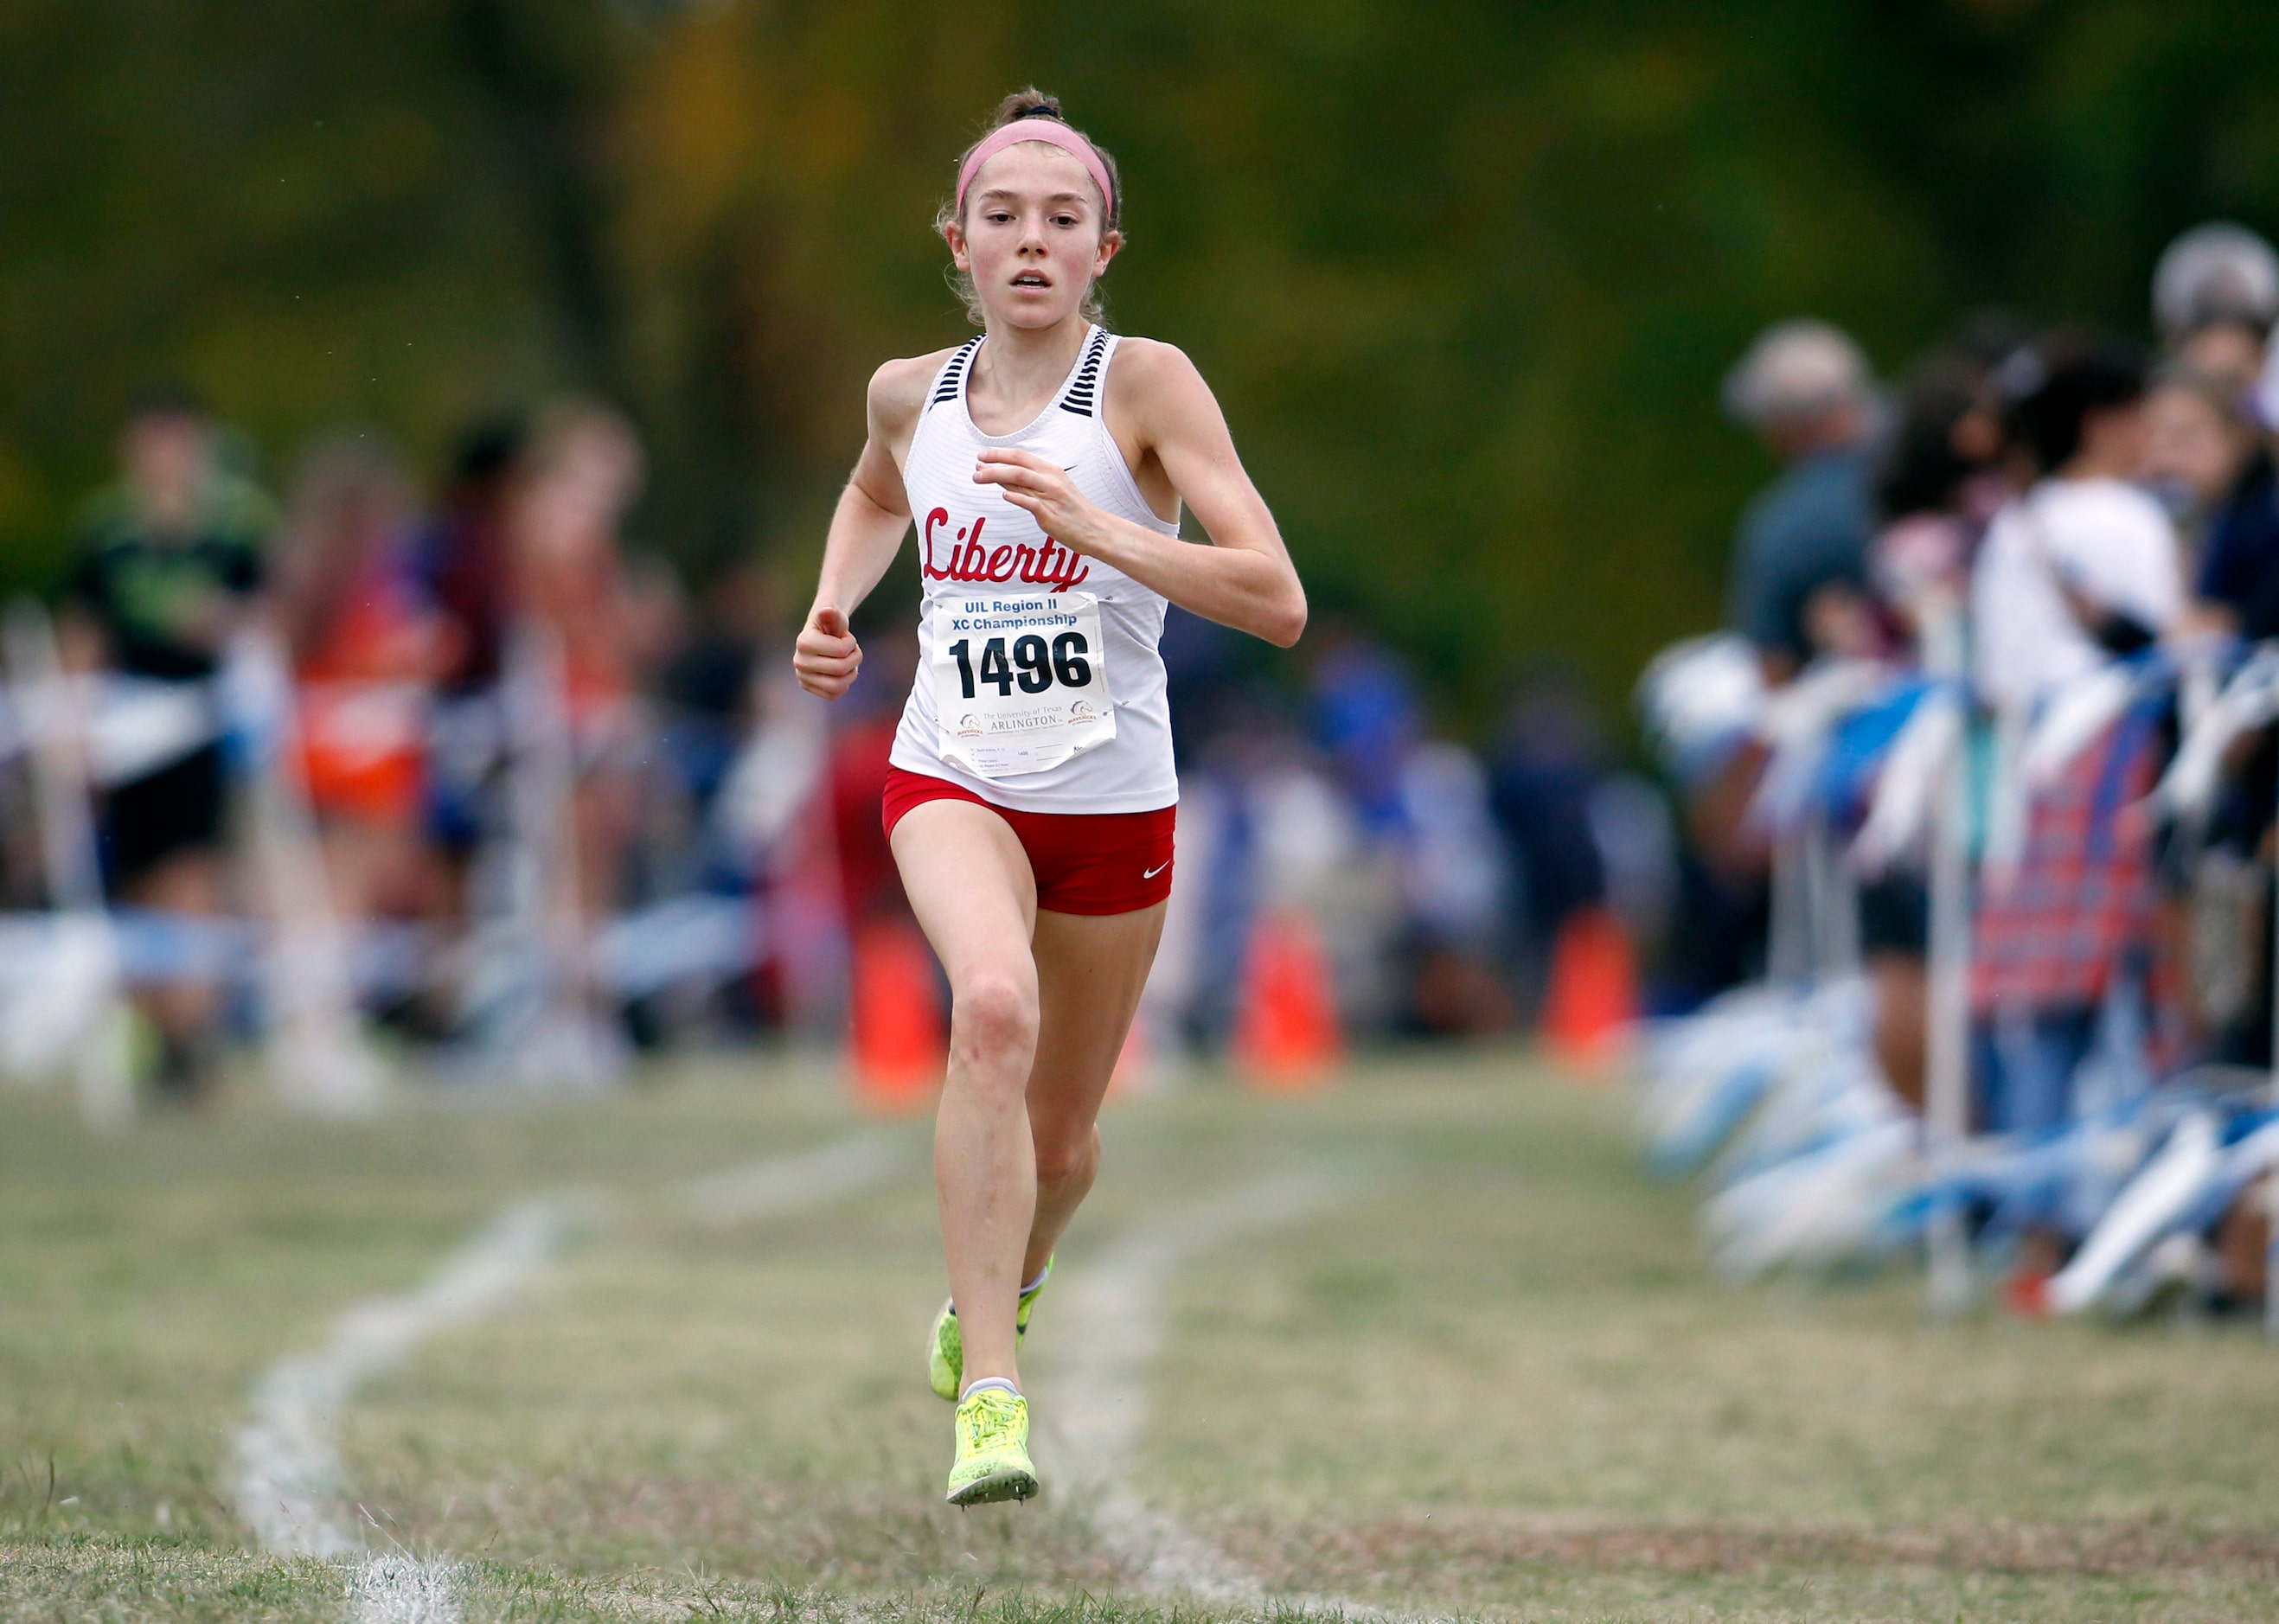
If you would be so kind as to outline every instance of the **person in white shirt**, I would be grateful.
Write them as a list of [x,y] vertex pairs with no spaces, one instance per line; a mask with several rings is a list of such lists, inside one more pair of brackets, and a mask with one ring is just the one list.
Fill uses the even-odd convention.
[[2014,470],[2022,489],[1998,514],[1978,555],[1970,591],[1976,673],[1983,696],[1994,709],[2027,708],[2120,655],[2144,647],[2171,628],[2185,606],[2176,537],[2167,514],[2153,498],[2130,482],[2143,468],[2147,448],[2146,376],[2141,361],[2125,346],[2092,340],[2060,340],[2014,356],[2001,380],[2014,392],[2008,415]]
[[[2133,349],[2109,341],[2063,336],[2021,352],[1999,371],[2014,496],[1999,511],[1977,556],[1971,584],[1971,632],[1976,686],[2014,742],[2037,708],[2114,661],[2144,650],[2175,628],[2184,605],[2176,538],[2164,509],[2134,483],[2147,452],[2146,371]],[[1972,934],[1971,986],[1981,1119],[1993,1130],[2033,1138],[2057,1130],[2072,1119],[2074,1078],[2096,1040],[2104,998],[2152,940],[2155,901],[2148,825],[2132,810],[2150,791],[2158,760],[2157,727],[2143,707],[2131,707],[2055,776],[2026,796],[2014,857],[1987,862]],[[2025,1231],[2006,1301],[2028,1316],[2046,1313],[2046,1282],[2065,1254],[2060,1200],[2053,1196],[2035,1210],[2014,1209]]]

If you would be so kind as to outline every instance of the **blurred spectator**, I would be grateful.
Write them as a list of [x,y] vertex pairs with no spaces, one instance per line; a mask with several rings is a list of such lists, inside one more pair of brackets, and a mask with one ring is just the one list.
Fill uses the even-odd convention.
[[[1288,691],[1259,680],[1236,684],[1218,698],[1218,728],[1182,777],[1179,876],[1165,931],[1175,946],[1160,989],[1151,987],[1151,1020],[1163,1035],[1178,1030],[1207,1048],[1231,1041],[1238,1027],[1247,966],[1260,929],[1272,920],[1301,915],[1324,943],[1336,983],[1338,1008],[1350,1030],[1382,1030],[1412,1019],[1416,948],[1424,941],[1411,908],[1454,870],[1436,866],[1451,849],[1438,843],[1420,869],[1417,832],[1410,820],[1417,723],[1405,672],[1395,656],[1340,626],[1326,684],[1316,686],[1315,736],[1346,747],[1336,761],[1301,732]],[[1369,785],[1370,801],[1356,795],[1349,772]],[[1455,902],[1462,915],[1474,900]]]
[[[2279,737],[2265,727],[2234,743],[2218,799],[2190,858],[2192,1017],[2205,1029],[2209,1053],[2221,1061],[2260,1067],[2270,1064],[2272,1035],[2271,833],[2279,792]],[[2214,516],[2197,576],[2193,617],[2199,626],[2257,643],[2279,636],[2279,479],[2275,479],[2275,438],[2268,426],[2279,418],[2279,379],[2268,373],[2252,395],[2252,409],[2264,427],[2233,492]]]
[[1558,932],[1576,912],[1606,901],[1606,876],[1592,824],[1592,799],[1605,773],[1602,742],[1586,697],[1570,676],[1556,670],[1533,673],[1520,683],[1498,727],[1488,762],[1492,809],[1517,862],[1515,940],[1526,1008],[1532,1016]]
[[[2267,428],[2279,418],[2269,379],[2268,333],[2279,313],[2279,257],[2259,234],[2221,222],[2186,232],[2164,253],[2154,278],[2154,312],[2175,361],[2155,394],[2146,477],[2177,520],[2193,594],[2189,620],[2198,630],[2258,641],[2279,635],[2279,492]],[[2279,747],[2267,728],[2235,746],[2216,813],[2170,853],[2161,929],[2188,956],[2187,993],[2175,1001],[2203,1051],[2216,1060],[2261,1066],[2270,1061],[2272,919],[2267,872],[2258,861],[2269,839],[2279,769]]]
[[1400,785],[1407,758],[1422,734],[1420,709],[1408,671],[1396,655],[1341,619],[1316,632],[1319,643],[1311,674],[1314,736],[1336,767],[1371,839],[1398,839],[1406,823]]
[[1987,403],[1989,364],[1961,348],[1920,367],[1899,390],[1893,425],[1875,470],[1873,502],[1879,525],[1870,549],[1869,574],[1876,596],[1901,644],[1919,647],[1931,620],[1960,611],[1981,538],[2010,491],[1999,469],[2003,434],[1998,415]]
[[1402,794],[1409,834],[1403,861],[1403,898],[1408,917],[1408,1015],[1418,1030],[1433,1034],[1477,1035],[1506,1030],[1517,1016],[1504,971],[1510,908],[1511,863],[1492,807],[1487,776],[1473,752],[1453,741],[1432,739],[1412,750],[1402,774]]
[[701,810],[709,807],[756,717],[756,682],[764,649],[779,619],[772,583],[759,564],[749,563],[725,571],[705,590],[687,635],[664,667],[658,692],[668,710],[664,725],[664,742]]
[[637,554],[625,560],[624,587],[627,610],[626,637],[634,669],[633,748],[626,759],[634,781],[633,821],[610,899],[613,908],[636,908],[694,889],[702,855],[700,798],[715,793],[735,746],[717,741],[710,754],[696,743],[701,723],[675,704],[671,683],[680,659],[695,646],[702,626],[671,563],[654,555]]
[[[1877,653],[1885,639],[1868,584],[1867,555],[1871,527],[1868,487],[1876,412],[1873,382],[1865,357],[1849,337],[1822,321],[1802,318],[1780,323],[1761,333],[1724,379],[1721,398],[1728,416],[1753,431],[1785,471],[1751,502],[1739,520],[1729,597],[1728,622],[1751,644],[1764,683],[1784,686],[1820,655],[1863,656]],[[1666,995],[1679,1005],[1715,994],[1762,968],[1769,931],[1770,853],[1762,831],[1748,816],[1766,757],[1761,744],[1753,739],[1685,785],[1685,846],[1680,859],[1681,917],[1672,944]]]
[[2197,611],[2200,618],[2218,630],[2256,642],[2279,635],[2279,475],[2275,475],[2275,456],[2279,456],[2279,440],[2273,425],[2279,423],[2279,366],[2274,366],[2252,393],[2249,408],[2262,430],[2231,493],[2213,517],[2196,580]]
[[[2091,336],[2060,336],[2023,352],[2003,369],[2010,463],[2019,492],[1996,517],[1973,572],[1972,607],[1978,688],[1998,714],[2014,775],[2017,743],[2029,708],[2168,632],[2183,608],[2175,534],[2160,506],[2129,481],[2143,467],[2148,432],[2144,363],[2127,345]],[[1977,1017],[1983,1115],[1994,1130],[2030,1135],[2053,1131],[2070,1119],[2076,1076],[2097,1038],[2101,1003],[2152,938],[2151,835],[2139,805],[2152,786],[2159,745],[2152,716],[2131,709],[2030,798],[2014,862],[2002,857],[2003,831],[1990,833],[1989,872],[1975,933],[1972,1000]],[[2058,1237],[2033,1224],[2014,1288],[2026,1308],[2060,1259]]]
[[365,433],[323,441],[303,459],[292,489],[276,570],[276,608],[299,688],[303,779],[319,831],[336,907],[350,921],[412,911],[418,878],[427,691],[440,653],[441,625],[416,567],[417,514],[412,485],[395,458]]
[[2116,341],[2065,336],[2022,353],[2006,367],[2009,463],[2019,493],[1997,516],[1976,564],[1972,590],[1977,673],[1982,691],[1995,706],[2026,706],[2120,655],[2146,647],[2175,619],[2183,603],[2175,532],[2160,506],[2133,483],[2144,470],[2148,441],[2145,373],[2140,356]]
[[[92,500],[82,517],[63,635],[65,661],[74,670],[102,669],[155,683],[202,685],[217,675],[229,639],[251,613],[265,577],[265,549],[277,521],[272,503],[261,491],[222,465],[207,412],[196,397],[171,388],[149,395],[131,413],[121,440],[122,479]],[[226,913],[227,873],[221,845],[227,797],[224,747],[219,739],[208,737],[140,777],[109,786],[104,816],[106,869],[117,896],[134,906],[203,915]],[[219,997],[210,984],[181,983],[149,990],[137,1001],[157,1035],[156,1081],[168,1092],[196,1092],[210,1062]]]
[[[1934,670],[1959,670],[1962,653],[1961,615],[1979,540],[2006,491],[1991,466],[1999,449],[1999,426],[1983,404],[1984,369],[1967,349],[1939,357],[1915,372],[1899,392],[1894,426],[1879,462],[1874,487],[1881,525],[1870,550],[1870,574],[1896,642]],[[1901,1099],[1920,1110],[1924,1095],[1929,908],[1925,877],[1918,869],[1902,864],[1866,878],[1859,895],[1860,942],[1863,965],[1876,989],[1873,1046],[1880,1069]]]
[[1255,656],[1255,641],[1224,625],[1172,604],[1167,609],[1159,650],[1163,661],[1178,764],[1183,771],[1201,762],[1211,739],[1242,724],[1243,671]]
[[2177,529],[2189,575],[2206,556],[2213,531],[2260,454],[2259,436],[2246,416],[2242,393],[2187,366],[2176,364],[2162,369],[2147,400],[2148,434],[2142,480],[2168,509]]
[[1730,417],[1752,429],[1787,469],[1745,512],[1738,529],[1730,613],[1732,624],[1757,647],[1769,681],[1785,682],[1819,653],[1856,653],[1872,634],[1864,567],[1870,525],[1867,486],[1874,407],[1872,380],[1864,356],[1846,335],[1822,322],[1799,318],[1762,332],[1725,379],[1723,400]]
[[1605,877],[1608,905],[1630,936],[1640,962],[1661,960],[1671,932],[1679,881],[1676,827],[1668,799],[1655,784],[1638,772],[1625,770],[1610,773],[1592,791],[1588,808],[1589,823]]
[[517,468],[506,515],[511,600],[522,625],[548,638],[558,655],[574,765],[572,816],[579,916],[589,925],[606,916],[617,904],[623,858],[639,820],[640,770],[646,740],[638,686],[650,620],[626,569],[618,531],[643,480],[644,456],[626,420],[607,407],[578,402],[556,409],[540,423]]
[[1166,1018],[1198,1046],[1209,1051],[1231,1040],[1239,1017],[1239,996],[1251,929],[1262,906],[1281,899],[1263,897],[1258,785],[1291,762],[1304,761],[1307,750],[1289,716],[1286,693],[1262,684],[1243,684],[1221,697],[1219,729],[1203,741],[1196,768],[1183,768],[1177,852],[1182,884],[1175,886],[1167,918],[1166,936],[1178,918],[1184,956],[1175,963],[1165,1007]]
[[2260,234],[2234,224],[2217,222],[2198,226],[2178,237],[2164,252],[2155,269],[2152,295],[2154,315],[2171,357],[2236,401],[2252,387],[2263,370],[2267,337],[2279,313],[2279,257]]
[[[1335,977],[1337,1005],[1350,1030],[1377,1031],[1397,1024],[1406,1016],[1410,965],[1401,951],[1409,936],[1406,866],[1410,832],[1403,807],[1388,820],[1380,808],[1374,817],[1296,737],[1274,727],[1272,711],[1262,711],[1259,731],[1243,735],[1231,754],[1228,779],[1240,801],[1239,835],[1216,877],[1237,903],[1227,923],[1239,919],[1242,931],[1227,992],[1235,992],[1259,925],[1289,910],[1301,913],[1318,926]],[[1398,801],[1408,759],[1404,751],[1393,790]]]
[[454,926],[465,918],[468,864],[486,831],[496,823],[495,801],[503,759],[503,718],[497,694],[510,608],[506,520],[507,499],[526,434],[518,421],[505,420],[472,427],[455,449],[448,479],[421,542],[419,562],[423,585],[440,617],[437,686],[431,721],[427,774],[426,834],[441,873],[435,908],[442,923]]
[[[1444,741],[1428,741],[1420,697],[1405,661],[1342,618],[1325,627],[1311,675],[1315,739],[1335,775],[1327,780],[1290,752],[1253,751],[1243,784],[1259,845],[1263,902],[1296,899],[1322,923],[1350,1017],[1358,1028],[1385,1023],[1427,1030],[1475,1032],[1503,1029],[1514,1017],[1500,965],[1506,859],[1488,808],[1482,770],[1468,750]],[[1286,877],[1302,868],[1292,851],[1331,852],[1344,841],[1358,846],[1302,881]]]

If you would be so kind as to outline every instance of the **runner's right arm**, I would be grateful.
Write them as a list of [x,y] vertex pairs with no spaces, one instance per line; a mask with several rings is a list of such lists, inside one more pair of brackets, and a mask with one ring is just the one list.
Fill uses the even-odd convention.
[[867,395],[868,440],[833,513],[814,603],[795,643],[794,666],[803,689],[826,699],[836,699],[852,685],[862,663],[862,650],[848,627],[848,617],[879,581],[898,552],[911,519],[899,464],[911,438],[928,383],[944,357],[938,356],[889,362],[873,375]]

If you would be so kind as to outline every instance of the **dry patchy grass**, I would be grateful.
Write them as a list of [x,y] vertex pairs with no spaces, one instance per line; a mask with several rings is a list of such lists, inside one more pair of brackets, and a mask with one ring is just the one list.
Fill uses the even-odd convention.
[[[2250,1336],[1924,1323],[1903,1277],[1807,1299],[1717,1288],[1694,1255],[1690,1198],[1641,1178],[1618,1097],[1566,1089],[1513,1056],[1383,1063],[1324,1099],[1267,1102],[1208,1089],[1118,1108],[1102,1187],[1063,1257],[1071,1271],[1116,1236],[1272,1169],[1304,1165],[1342,1178],[1340,1200],[1284,1232],[1246,1237],[1201,1257],[1176,1281],[1142,1486],[1283,1597],[1330,1596],[1430,1616],[1608,1619],[2279,1619],[2279,1358]],[[261,1367],[313,1341],[347,1304],[417,1282],[498,1204],[545,1188],[609,1187],[616,1210],[508,1313],[451,1332],[359,1393],[342,1421],[345,1464],[374,1545],[451,1555],[468,1619],[739,1618],[1088,1624],[1233,1616],[1139,1595],[1071,1498],[964,1516],[938,1505],[947,1413],[917,1380],[917,1347],[940,1280],[923,1161],[894,1188],[770,1222],[707,1227],[655,1198],[667,1180],[840,1136],[856,1125],[828,1092],[779,1078],[687,1081],[583,1106],[418,1109],[359,1129],[293,1123],[246,1106],[96,1145],[53,1102],[0,1097],[0,1618],[339,1619],[348,1604],[344,1569],[249,1555],[224,1493],[229,1436]],[[1039,1310],[1030,1373],[1050,1482],[1055,1329],[1051,1298]]]

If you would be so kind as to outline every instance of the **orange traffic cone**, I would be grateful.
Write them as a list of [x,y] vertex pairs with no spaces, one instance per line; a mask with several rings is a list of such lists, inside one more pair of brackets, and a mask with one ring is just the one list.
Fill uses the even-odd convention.
[[1301,910],[1285,909],[1263,915],[1254,927],[1245,965],[1233,1046],[1236,1068],[1246,1082],[1275,1093],[1307,1092],[1325,1085],[1342,1058],[1344,1045],[1329,959],[1314,921]]
[[919,1109],[943,1081],[948,1038],[939,984],[931,951],[914,923],[892,918],[871,921],[859,928],[853,942],[850,1009],[852,1073],[858,1099],[874,1109],[897,1113]]
[[1603,1074],[1617,1065],[1625,1053],[1638,1007],[1635,971],[1630,944],[1619,919],[1601,907],[1570,914],[1554,941],[1541,1023],[1543,1041],[1555,1060],[1585,1072]]

